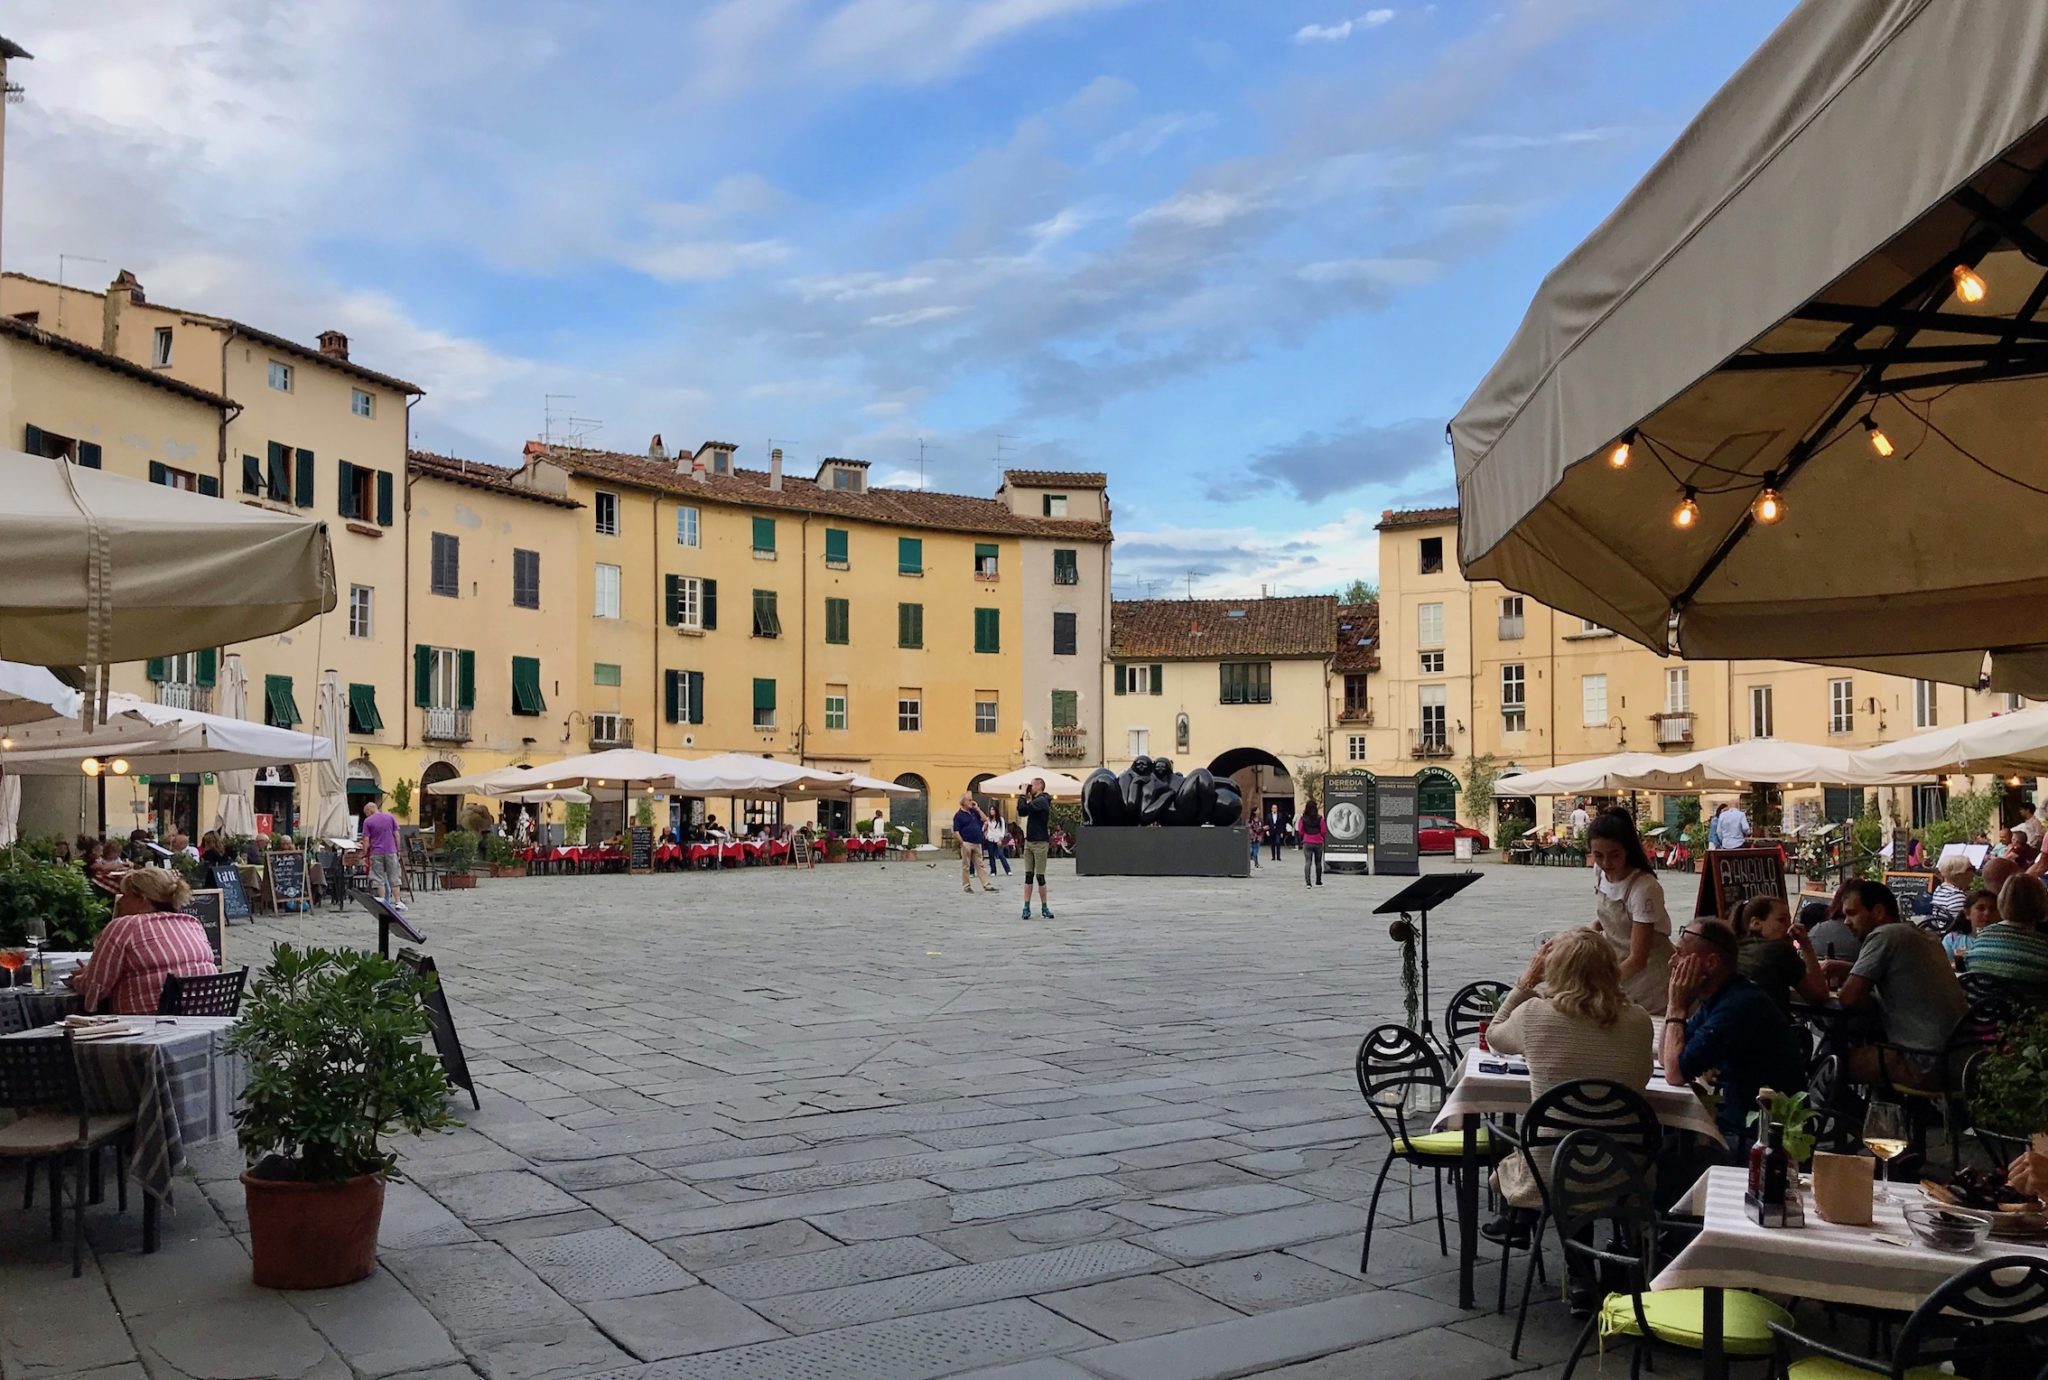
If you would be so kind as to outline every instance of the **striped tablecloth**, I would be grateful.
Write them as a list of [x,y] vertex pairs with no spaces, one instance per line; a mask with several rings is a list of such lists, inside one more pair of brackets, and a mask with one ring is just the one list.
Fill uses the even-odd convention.
[[[184,1146],[230,1135],[234,1130],[232,1117],[248,1078],[245,1059],[226,1050],[226,1038],[236,1021],[230,1017],[192,1017],[164,1018],[137,1016],[124,1018],[139,1034],[78,1043],[75,1048],[88,1108],[97,1114],[137,1114],[130,1168],[133,1179],[155,1198],[169,1203],[174,1172],[185,1163]],[[54,1030],[42,1029],[5,1037],[18,1040],[60,1038]]]
[[[1524,1065],[1524,1072],[1500,1074],[1479,1071],[1479,1061],[1503,1061],[1503,1056],[1482,1053],[1475,1048],[1468,1051],[1458,1080],[1434,1121],[1435,1130],[1461,1126],[1463,1116],[1517,1114],[1526,1112],[1531,1102],[1529,1076]],[[1709,1111],[1690,1087],[1674,1087],[1655,1073],[1643,1092],[1664,1127],[1697,1133],[1719,1145],[1725,1143]]]
[[82,1004],[76,994],[64,988],[40,993],[29,986],[0,988],[0,1003],[12,1003],[21,1012],[22,1020],[10,1022],[0,1014],[0,1031],[33,1028],[53,1024],[65,1015],[82,1010]]
[[[1748,1219],[1743,1202],[1748,1177],[1742,1169],[1725,1167],[1710,1169],[1689,1192],[1689,1206],[1705,1223],[1697,1236],[1652,1280],[1652,1290],[1722,1287],[1909,1312],[1950,1276],[1973,1263],[2002,1256],[2023,1255],[2048,1259],[2048,1243],[1990,1239],[1969,1254],[1942,1253],[1920,1245],[1903,1222],[1902,1207],[1924,1199],[1916,1186],[1893,1186],[1894,1204],[1877,1203],[1871,1227],[1842,1226],[1821,1220],[1808,1203],[1802,1228],[1765,1228]],[[1877,1240],[1880,1234],[1909,1244],[1901,1246]]]

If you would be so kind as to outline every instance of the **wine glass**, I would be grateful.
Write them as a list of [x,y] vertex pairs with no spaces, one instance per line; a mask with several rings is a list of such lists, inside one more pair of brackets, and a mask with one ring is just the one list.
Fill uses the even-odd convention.
[[1890,1190],[1888,1167],[1890,1160],[1903,1152],[1907,1144],[1907,1128],[1904,1108],[1899,1104],[1872,1100],[1868,1106],[1863,1131],[1864,1144],[1880,1162],[1882,1174],[1880,1189],[1874,1201],[1888,1204],[1896,1201]]
[[27,951],[19,947],[0,948],[0,969],[6,973],[6,982],[0,985],[10,987],[16,985],[18,972],[27,961]]

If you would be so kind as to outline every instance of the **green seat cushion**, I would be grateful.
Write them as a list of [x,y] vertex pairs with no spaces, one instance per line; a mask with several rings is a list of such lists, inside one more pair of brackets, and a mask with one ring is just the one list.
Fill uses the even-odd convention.
[[[1757,1294],[1728,1289],[1724,1296],[1723,1346],[1730,1355],[1755,1356],[1770,1354],[1774,1347],[1771,1322],[1789,1326],[1793,1318],[1784,1308]],[[1642,1295],[1643,1314],[1657,1340],[1694,1349],[1701,1348],[1704,1292],[1696,1288],[1647,1292]],[[1638,1330],[1636,1315],[1629,1294],[1608,1294],[1601,1307],[1600,1335],[1635,1335]]]
[[[1396,1137],[1393,1143],[1394,1152],[1422,1156],[1462,1157],[1463,1151],[1464,1131],[1455,1129],[1406,1138]],[[1482,1155],[1489,1153],[1491,1146],[1489,1134],[1485,1127],[1477,1129],[1475,1141],[1478,1153]]]
[[[1830,1357],[1815,1356],[1792,1362],[1787,1373],[1790,1380],[1871,1380],[1872,1375],[1884,1375],[1889,1372],[1867,1370]],[[1955,1380],[1939,1366],[1916,1366],[1905,1371],[1906,1380]]]

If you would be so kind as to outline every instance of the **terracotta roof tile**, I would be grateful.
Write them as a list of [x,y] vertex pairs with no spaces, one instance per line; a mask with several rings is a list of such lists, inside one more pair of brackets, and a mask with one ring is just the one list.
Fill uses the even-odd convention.
[[164,372],[146,368],[119,357],[52,333],[16,317],[0,317],[0,331],[135,380],[223,410],[237,406],[232,400],[174,379]]
[[1381,669],[1378,652],[1379,632],[1379,605],[1375,602],[1356,604],[1338,604],[1336,610],[1337,632],[1337,650],[1332,662],[1332,670],[1341,673],[1373,672]]
[[584,506],[574,499],[541,491],[519,480],[520,471],[425,451],[413,450],[408,452],[408,471],[420,475],[552,506],[574,509]]
[[1004,483],[1024,487],[1061,487],[1083,489],[1107,488],[1107,474],[1099,472],[1082,472],[1027,470],[1004,470]]
[[1134,600],[1113,602],[1110,655],[1120,659],[1213,659],[1253,656],[1290,658],[1327,657],[1337,652],[1337,601],[1333,595],[1238,600]]
[[886,525],[1103,543],[1112,539],[1109,524],[1018,515],[997,499],[916,490],[870,489],[860,492],[821,487],[813,480],[785,473],[780,491],[769,489],[767,472],[737,468],[730,474],[692,478],[686,457],[681,466],[634,455],[529,442],[525,451],[529,461],[550,461],[579,476],[736,506],[808,512]]
[[1407,510],[1383,510],[1382,517],[1375,530],[1386,530],[1396,528],[1439,525],[1447,523],[1456,525],[1460,510],[1455,506]]

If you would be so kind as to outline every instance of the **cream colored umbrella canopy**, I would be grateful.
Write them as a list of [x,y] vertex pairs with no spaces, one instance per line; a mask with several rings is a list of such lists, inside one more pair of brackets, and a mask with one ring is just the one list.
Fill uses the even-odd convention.
[[[1806,0],[1727,83],[1614,213],[1548,276],[1506,350],[1452,422],[1465,575],[1496,581],[1663,651],[1673,640],[1688,657],[1784,657],[1838,663],[1885,657],[1897,673],[1974,683],[1990,651],[1993,687],[2048,694],[2048,635],[2038,614],[2048,593],[2048,317],[2041,317],[2048,219],[2048,8],[2037,4],[1929,4],[1922,0]],[[1966,539],[1990,523],[1995,539]]]
[[1079,799],[1083,782],[1068,775],[1048,768],[1026,766],[985,780],[976,789],[978,793],[991,796],[1021,796],[1033,780],[1043,780],[1048,794],[1057,801]]
[[348,726],[347,709],[337,670],[323,671],[317,690],[316,719],[322,740],[329,744],[329,751],[316,759],[314,772],[316,788],[315,825],[311,832],[318,837],[347,836],[352,832],[345,786],[346,774],[343,756]]
[[7,451],[0,455],[0,658],[40,665],[102,665],[239,642],[288,630],[334,607],[337,599],[326,525],[89,469],[63,461]]
[[13,749],[0,751],[0,770],[25,775],[66,775],[76,773],[87,757],[123,765],[131,773],[228,771],[240,768],[313,761],[332,753],[334,744],[318,734],[273,727],[237,718],[156,704],[129,694],[117,693],[109,696],[106,721],[89,730],[80,720],[55,720],[23,727],[12,734]]
[[80,694],[63,683],[45,667],[0,661],[0,728],[55,719],[76,717],[81,703]]
[[1857,754],[1864,764],[1878,770],[1909,771],[1929,774],[1954,772],[1975,774],[1988,772],[2026,774],[2048,773],[2048,706],[2039,706],[1970,723],[1941,728]]

